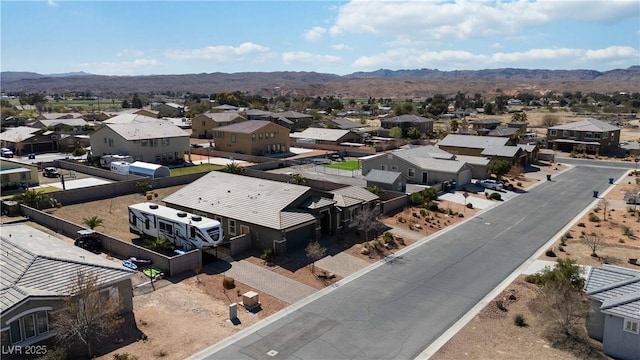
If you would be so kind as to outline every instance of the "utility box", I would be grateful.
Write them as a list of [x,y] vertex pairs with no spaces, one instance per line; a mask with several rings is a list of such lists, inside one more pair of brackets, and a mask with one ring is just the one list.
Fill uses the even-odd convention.
[[19,216],[20,214],[20,206],[18,202],[17,201],[9,200],[3,200],[1,203],[1,209],[2,214],[10,217]]
[[243,299],[242,303],[241,303],[247,310],[252,311],[255,309],[260,308],[261,305],[259,301],[259,294],[255,292],[251,291],[244,293],[242,297]]

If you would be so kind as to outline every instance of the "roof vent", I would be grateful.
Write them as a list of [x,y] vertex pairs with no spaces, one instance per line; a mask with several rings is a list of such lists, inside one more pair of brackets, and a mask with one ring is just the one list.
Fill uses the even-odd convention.
[[195,216],[195,215],[190,218],[194,221],[201,221],[202,219],[202,217],[200,216]]
[[183,212],[179,212],[178,211],[177,216],[183,218],[187,216],[187,213]]
[[158,209],[159,206],[156,204],[149,204],[149,208],[152,209]]

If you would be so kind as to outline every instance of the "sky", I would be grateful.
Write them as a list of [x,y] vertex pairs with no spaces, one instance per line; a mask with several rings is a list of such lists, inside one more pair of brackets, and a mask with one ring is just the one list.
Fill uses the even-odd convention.
[[578,1],[574,0],[484,1],[379,1],[374,0],[330,1],[12,1],[0,0],[0,70],[5,71],[26,71],[48,74],[79,72],[104,75],[134,75],[296,71],[309,71],[342,75],[360,71],[415,69],[470,70],[505,68],[548,69],[587,69],[603,71],[640,65],[640,2],[635,0]]

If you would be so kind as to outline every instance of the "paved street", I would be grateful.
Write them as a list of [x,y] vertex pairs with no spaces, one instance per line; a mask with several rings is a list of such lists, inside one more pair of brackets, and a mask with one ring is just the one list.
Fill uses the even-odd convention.
[[594,200],[592,196],[593,191],[603,192],[609,185],[608,178],[618,178],[624,173],[624,169],[587,167],[578,166],[557,176],[554,181],[542,183],[532,190],[479,215],[400,256],[347,283],[340,283],[331,291],[323,291],[312,301],[303,301],[303,305],[294,305],[286,310],[286,316],[276,317],[198,354],[193,358],[222,359],[281,359],[285,358],[308,359],[413,359],[426,348],[479,301]]

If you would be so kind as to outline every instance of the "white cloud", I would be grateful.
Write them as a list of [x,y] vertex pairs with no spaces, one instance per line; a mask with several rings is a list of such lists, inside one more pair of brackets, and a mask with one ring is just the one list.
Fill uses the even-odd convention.
[[604,49],[587,49],[555,48],[533,49],[521,52],[498,52],[491,54],[481,54],[464,51],[451,50],[437,51],[422,50],[413,48],[406,48],[392,49],[385,52],[369,56],[363,56],[355,60],[353,66],[360,69],[371,70],[379,68],[402,68],[406,69],[419,68],[435,68],[451,70],[456,69],[473,69],[511,67],[529,68],[533,67],[550,68],[572,68],[586,64],[590,68],[600,68],[607,69],[614,65],[629,63],[633,64],[640,55],[639,50],[625,46],[612,46]]
[[314,54],[306,52],[298,51],[294,51],[290,52],[284,52],[282,55],[282,61],[287,65],[301,64],[308,65],[320,66],[335,65],[340,64],[342,60],[340,57],[331,55]]
[[308,41],[318,41],[322,39],[326,35],[327,31],[325,28],[321,27],[314,27],[304,32],[304,38]]
[[58,5],[58,3],[53,0],[48,0],[47,3],[48,6],[53,7],[57,7]]
[[270,48],[249,42],[246,42],[236,47],[223,45],[217,46],[210,46],[197,49],[169,49],[164,52],[166,57],[177,60],[209,60],[217,62],[237,61],[244,60],[245,56],[268,53]]
[[336,36],[345,33],[365,33],[397,39],[404,37],[414,41],[435,41],[445,39],[463,39],[496,35],[503,36],[516,33],[521,30],[554,22],[570,20],[607,23],[637,16],[637,2],[633,1],[512,1],[508,2],[450,1],[385,1],[375,2],[373,7],[370,1],[354,0],[340,7],[334,25],[329,28],[329,33]]
[[128,75],[149,74],[149,68],[160,64],[156,59],[146,59],[142,58],[140,59],[136,59],[132,61],[112,62],[102,62],[84,63],[77,65],[81,70],[85,70],[94,74],[107,75]]
[[503,46],[498,42],[496,42],[492,44],[491,43],[490,48],[495,49],[501,49]]
[[349,50],[350,48],[348,45],[344,44],[335,44],[330,47],[334,50],[338,51],[342,51]]
[[117,53],[117,56],[120,57],[127,56],[140,57],[144,56],[144,51],[139,50],[125,49]]

